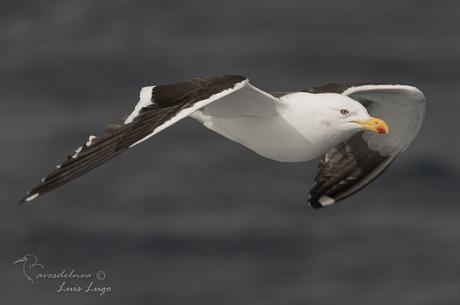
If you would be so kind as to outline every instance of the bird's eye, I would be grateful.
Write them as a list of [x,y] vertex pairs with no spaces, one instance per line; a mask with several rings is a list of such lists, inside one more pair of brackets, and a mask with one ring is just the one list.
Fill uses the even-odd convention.
[[348,115],[349,114],[349,110],[345,109],[341,109],[340,112],[342,115]]

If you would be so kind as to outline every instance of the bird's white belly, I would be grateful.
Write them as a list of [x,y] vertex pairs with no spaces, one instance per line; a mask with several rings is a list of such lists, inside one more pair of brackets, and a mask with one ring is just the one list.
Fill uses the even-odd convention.
[[205,108],[192,114],[192,117],[200,122],[205,126],[210,129],[231,140],[238,142],[262,156],[271,159],[283,162],[301,162],[310,160],[316,158],[324,153],[325,149],[312,144],[301,134],[284,120],[281,116],[267,117],[260,117],[252,115],[239,115],[235,117],[217,117]]

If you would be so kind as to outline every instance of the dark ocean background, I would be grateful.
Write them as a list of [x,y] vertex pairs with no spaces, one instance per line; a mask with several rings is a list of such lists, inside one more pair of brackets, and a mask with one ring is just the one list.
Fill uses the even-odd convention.
[[[460,23],[460,1],[294,1],[77,1],[2,1],[0,9],[0,152],[0,304],[208,304],[212,305],[339,304],[460,304],[460,203],[458,197],[460,177]],[[191,120],[183,121],[91,173],[27,205],[17,206],[19,198],[92,134],[100,135],[108,122],[116,122],[133,109],[141,86],[168,83],[210,74],[239,74],[249,76],[253,84],[265,90],[280,91],[300,90],[330,82],[369,81],[412,84],[424,91],[428,101],[426,121],[417,139],[381,178],[363,191],[329,209],[314,210],[305,205],[318,162],[285,164],[267,160],[213,133]],[[56,293],[60,281],[47,279],[34,284],[26,281],[20,264],[11,264],[27,253],[36,255],[49,274],[72,269],[79,273],[91,273],[96,284],[111,287],[111,292],[101,296],[88,293]],[[68,280],[69,285],[85,285],[88,280]],[[106,272],[103,281],[94,278],[97,271]]]

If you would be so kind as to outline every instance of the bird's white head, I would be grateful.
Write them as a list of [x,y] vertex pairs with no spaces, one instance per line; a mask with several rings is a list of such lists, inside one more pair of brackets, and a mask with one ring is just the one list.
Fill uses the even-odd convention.
[[324,153],[332,147],[346,140],[356,132],[364,130],[385,134],[389,132],[389,127],[382,119],[371,116],[363,105],[347,96],[339,94],[331,93],[312,94],[303,92],[288,95],[282,100],[289,105],[282,113],[282,116],[306,138],[316,149],[316,154],[320,154]]
[[317,114],[320,119],[320,125],[322,125],[333,132],[341,133],[356,132],[362,130],[370,131],[381,134],[385,134],[389,133],[389,128],[385,121],[379,118],[373,117],[369,114],[366,108],[360,103],[346,96],[337,94],[323,94],[321,101],[321,107],[317,108]]

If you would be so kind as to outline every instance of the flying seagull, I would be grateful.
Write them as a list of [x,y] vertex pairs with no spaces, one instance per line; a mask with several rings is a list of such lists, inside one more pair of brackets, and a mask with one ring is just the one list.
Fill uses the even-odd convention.
[[329,206],[355,193],[379,176],[411,142],[419,131],[424,117],[426,101],[422,92],[414,86],[399,85],[355,83],[345,84],[330,84],[299,92],[265,92],[250,84],[248,78],[241,76],[225,75],[201,77],[172,84],[144,87],[140,93],[140,100],[130,115],[120,123],[108,125],[105,134],[100,137],[92,136],[70,156],[35,187],[20,202],[30,201],[84,174],[128,149],[141,143],[168,127],[187,117],[191,117],[215,132],[252,150],[263,157],[283,162],[302,162],[321,157],[315,183],[310,192],[309,203],[314,208]]

